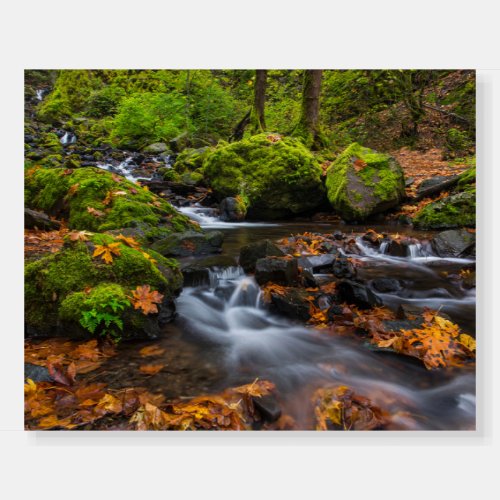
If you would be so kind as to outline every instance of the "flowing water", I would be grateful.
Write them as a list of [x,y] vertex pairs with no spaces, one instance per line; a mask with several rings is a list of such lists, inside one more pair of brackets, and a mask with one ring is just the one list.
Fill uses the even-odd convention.
[[[177,301],[178,318],[166,327],[164,337],[157,342],[166,352],[154,361],[166,364],[159,374],[145,380],[137,368],[146,361],[137,354],[141,345],[124,343],[119,349],[119,354],[107,362],[102,380],[115,387],[140,385],[169,397],[188,398],[251,382],[257,378],[270,380],[276,384],[281,405],[285,413],[290,414],[302,429],[314,428],[311,396],[317,388],[332,384],[347,385],[395,415],[393,422],[396,429],[472,429],[475,425],[475,375],[473,369],[431,373],[418,361],[404,356],[370,350],[361,340],[333,337],[270,313],[262,303],[260,290],[252,277],[246,276],[240,267],[211,272],[210,284],[184,289]],[[379,277],[394,277],[403,284],[399,292],[379,294],[387,306],[395,308],[402,303],[415,303],[444,311],[470,333],[474,333],[475,298],[473,292],[459,289],[444,278],[446,274],[474,263],[468,259],[441,259],[433,255],[425,244],[416,244],[409,248],[407,257],[393,257],[386,255],[384,245],[376,252],[359,240],[362,279],[369,280]],[[223,223],[199,206],[181,210],[191,215],[205,226],[222,230],[225,234],[224,254],[237,256],[242,245],[264,238],[275,239],[307,231],[329,233],[335,230],[362,232],[364,228],[310,223],[243,224]],[[425,234],[408,231],[409,235],[424,238]],[[393,229],[374,226],[377,231]]]

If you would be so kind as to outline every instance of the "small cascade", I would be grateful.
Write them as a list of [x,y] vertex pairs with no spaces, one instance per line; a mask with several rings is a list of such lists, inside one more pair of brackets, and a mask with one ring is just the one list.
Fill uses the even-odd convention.
[[45,89],[37,89],[36,92],[36,96],[37,100],[41,101],[43,100],[43,96],[45,92]]
[[116,165],[109,163],[103,163],[99,162],[95,165],[99,168],[124,176],[128,180],[135,183],[140,180],[150,180],[152,177],[146,177],[143,175],[136,175],[135,172],[138,166],[134,163],[134,159],[132,156],[128,156],[125,160]]
[[229,299],[228,308],[240,306],[260,308],[261,302],[260,300],[262,291],[253,278],[245,277],[239,283]]
[[65,146],[68,145],[73,144],[75,143],[77,139],[76,135],[71,132],[66,131],[62,137],[60,139],[61,144]]
[[213,289],[217,287],[222,281],[239,280],[244,274],[243,269],[239,266],[233,266],[225,268],[213,268],[209,269],[209,278],[210,288]]
[[385,240],[386,241],[382,241],[380,245],[380,252],[382,255],[386,254],[387,250],[389,246],[389,241]]

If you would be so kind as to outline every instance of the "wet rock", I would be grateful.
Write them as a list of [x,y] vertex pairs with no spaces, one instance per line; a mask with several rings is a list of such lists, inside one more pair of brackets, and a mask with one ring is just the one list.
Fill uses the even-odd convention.
[[343,307],[337,304],[334,304],[328,309],[327,314],[328,321],[334,321],[336,317],[341,316],[342,316],[343,312]]
[[375,290],[382,293],[388,293],[395,292],[401,289],[401,285],[399,281],[400,280],[388,278],[377,278],[372,281],[372,285]]
[[346,235],[343,233],[339,231],[335,231],[333,235],[335,240],[342,240],[346,239]]
[[376,233],[376,232],[372,230],[368,230],[362,237],[363,240],[368,242],[374,246],[378,246],[380,244],[381,236]]
[[284,294],[273,292],[271,292],[271,309],[275,312],[282,314],[289,318],[306,322],[310,319],[310,304],[307,298],[311,294],[302,288],[289,288],[285,290]]
[[409,242],[405,240],[390,240],[390,241],[387,247],[386,254],[393,256],[400,257],[406,257],[408,254],[408,246]]
[[287,286],[292,286],[298,282],[298,269],[297,260],[284,257],[267,257],[257,260],[255,268],[255,278],[260,286],[269,282]]
[[169,145],[172,150],[174,153],[178,153],[182,151],[184,149],[190,146],[191,141],[190,140],[188,132],[184,132],[179,135],[170,141],[169,140]]
[[24,363],[24,375],[25,381],[30,378],[34,382],[52,382],[53,380],[49,373],[48,369],[45,367],[36,365],[29,363]]
[[340,278],[353,279],[356,275],[356,270],[353,264],[349,261],[347,257],[342,255],[338,255],[335,259],[332,265],[332,271],[336,278]]
[[241,248],[240,252],[239,263],[246,272],[254,272],[257,260],[265,257],[274,256],[285,256],[284,252],[279,247],[269,240],[262,240],[255,243],[252,243]]
[[399,332],[402,330],[410,330],[422,327],[423,321],[423,317],[419,317],[409,320],[410,319],[396,320],[386,320],[382,321],[385,328],[388,332]]
[[448,190],[453,187],[459,182],[460,176],[456,175],[454,176],[437,176],[430,178],[426,179],[418,186],[417,191],[417,199],[422,199],[430,196],[435,195],[443,191]]
[[182,233],[173,233],[165,238],[157,241],[151,245],[152,249],[165,256],[184,257],[194,255],[206,255],[220,252],[224,237],[222,232],[218,231],[210,231],[203,233],[192,231],[187,231]]
[[307,258],[309,265],[308,267],[315,273],[327,272],[331,271],[332,264],[336,260],[337,256],[335,252],[335,254],[325,254],[309,256]]
[[416,317],[420,317],[423,311],[423,308],[410,304],[403,304],[405,303],[399,305],[395,315],[398,320],[410,320]]
[[220,212],[220,219],[223,221],[244,221],[246,214],[246,209],[243,203],[236,198],[232,197],[228,197],[223,199],[221,203],[219,208]]
[[41,230],[55,230],[60,229],[61,225],[59,221],[52,220],[44,213],[26,208],[24,210],[24,222],[25,228],[30,229],[37,228]]
[[306,287],[314,288],[318,286],[318,284],[313,274],[310,269],[303,269],[301,273],[300,274],[301,282],[305,288]]
[[441,257],[458,257],[471,256],[475,255],[475,234],[471,233],[464,229],[454,230],[443,231],[433,238],[431,242],[432,248],[437,255]]
[[258,397],[252,397],[252,401],[256,410],[258,411],[263,421],[269,422],[271,423],[277,421],[280,417],[282,412],[279,404],[274,396],[270,395]]
[[383,304],[380,298],[378,297],[365,285],[348,280],[344,280],[338,284],[337,289],[340,300],[349,304],[355,304],[361,309],[368,309],[376,306],[380,306]]

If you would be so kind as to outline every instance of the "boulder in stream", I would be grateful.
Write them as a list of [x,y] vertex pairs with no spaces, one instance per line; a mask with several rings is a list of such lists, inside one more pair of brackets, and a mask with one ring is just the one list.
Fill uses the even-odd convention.
[[361,221],[372,215],[383,212],[398,205],[405,196],[405,184],[403,171],[397,161],[388,154],[380,153],[353,142],[332,164],[327,171],[326,185],[329,199],[332,206],[345,221]]
[[432,248],[439,257],[462,257],[475,255],[475,234],[470,232],[465,229],[449,230],[441,232],[432,239],[431,242]]
[[266,239],[245,246],[240,249],[239,263],[245,272],[254,272],[257,260],[269,256],[284,256],[285,254],[277,245],[270,240]]
[[298,282],[298,269],[297,260],[289,257],[266,257],[261,259],[257,260],[255,270],[255,278],[259,285],[263,285],[269,282],[286,286],[292,286]]
[[349,304],[354,304],[361,309],[369,309],[383,304],[380,298],[373,293],[368,287],[360,283],[348,280],[343,280],[337,285],[337,289],[340,300]]
[[183,257],[194,255],[206,255],[216,253],[220,253],[224,237],[223,233],[219,231],[208,231],[203,233],[192,231],[188,231],[180,233],[173,233],[164,238],[152,243],[151,248],[164,256]]

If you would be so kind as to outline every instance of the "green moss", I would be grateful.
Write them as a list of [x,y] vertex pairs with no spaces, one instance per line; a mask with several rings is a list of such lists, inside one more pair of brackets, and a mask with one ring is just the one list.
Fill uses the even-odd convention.
[[476,195],[475,189],[471,189],[470,191],[462,192],[437,201],[427,205],[418,212],[413,219],[414,226],[421,229],[449,229],[459,227],[475,227]]
[[474,166],[466,170],[460,174],[460,177],[457,185],[459,189],[466,189],[468,185],[475,184],[476,180],[476,169],[475,164]]
[[244,195],[248,200],[249,208],[254,211],[259,210],[261,214],[266,210],[270,212],[280,212],[296,214],[313,209],[320,205],[325,197],[321,179],[321,169],[315,157],[299,140],[291,138],[281,138],[276,141],[270,140],[268,134],[259,134],[243,140],[229,144],[221,144],[204,160],[203,169],[208,182],[220,199],[230,196]]
[[394,159],[390,155],[382,153],[363,147],[357,143],[353,143],[342,153],[336,159],[328,169],[326,184],[329,202],[347,220],[363,219],[370,215],[387,209],[397,205],[404,195],[404,178],[402,170]]
[[62,169],[32,169],[27,171],[25,176],[26,202],[31,208],[40,209],[52,215],[67,218],[70,228],[87,230],[99,232],[128,227],[135,227],[140,224],[156,227],[160,226],[167,232],[196,229],[189,218],[179,213],[165,200],[125,179],[117,182],[111,173],[97,168],[85,167],[69,172]]
[[202,167],[205,159],[210,153],[210,149],[205,147],[206,148],[193,149],[189,148],[182,151],[177,157],[174,164],[174,168],[177,172],[182,173],[188,171],[193,171],[198,169]]
[[[157,290],[167,297],[173,297],[182,286],[182,275],[175,260],[165,258],[153,251],[147,250],[147,256],[142,248],[136,249],[129,247],[109,234],[92,234],[86,242],[73,242],[68,240],[60,251],[28,264],[25,269],[25,317],[29,327],[41,332],[50,332],[59,328],[62,320],[76,320],[78,310],[89,310],[99,303],[107,303],[107,298],[123,299],[124,295],[140,285],[150,285],[151,289]],[[114,254],[112,263],[105,263],[100,256],[93,257],[96,245],[106,245],[119,242],[119,255]]]

